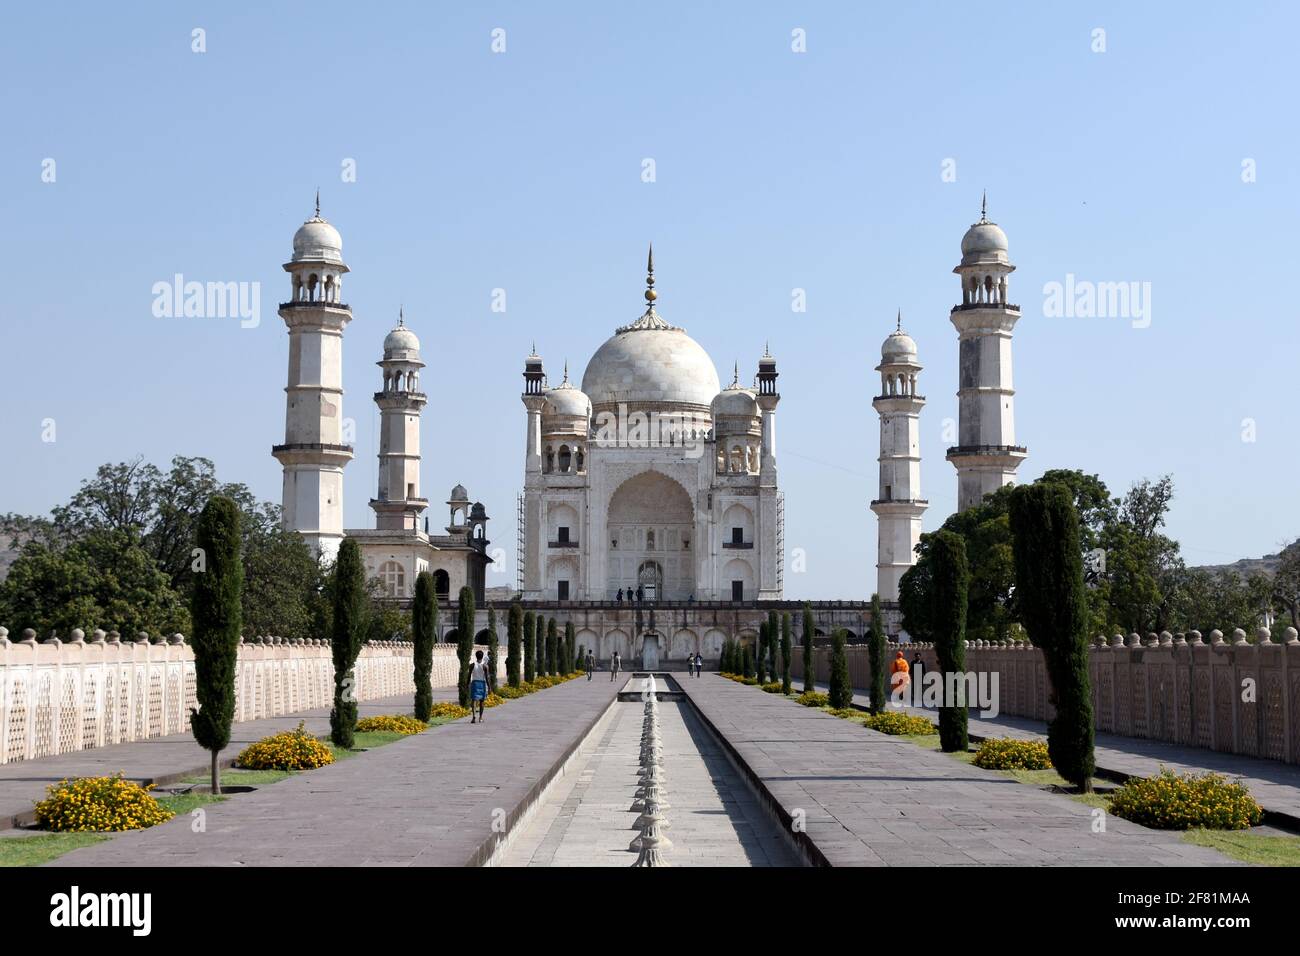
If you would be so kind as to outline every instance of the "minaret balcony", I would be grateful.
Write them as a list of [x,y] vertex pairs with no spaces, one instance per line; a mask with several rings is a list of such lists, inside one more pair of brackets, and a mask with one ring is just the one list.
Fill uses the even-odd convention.
[[321,464],[341,467],[352,459],[354,450],[352,445],[324,443],[287,443],[272,446],[272,454],[283,464]]
[[950,312],[976,311],[979,310],[1002,311],[1008,311],[1020,313],[1021,309],[1018,304],[989,302],[977,302],[954,305]]
[[279,304],[279,310],[289,310],[315,308],[323,308],[334,309],[344,311],[351,313],[351,309],[350,305],[338,302],[331,302],[320,300],[296,300]]
[[889,497],[891,498],[877,499],[870,501],[871,507],[894,505],[916,506],[924,508],[928,507],[929,503],[928,499],[916,498],[905,498]]
[[946,457],[949,461],[960,458],[982,458],[1012,460],[1018,460],[1027,457],[1027,447],[1010,445],[971,445],[967,446],[954,446],[947,449]]

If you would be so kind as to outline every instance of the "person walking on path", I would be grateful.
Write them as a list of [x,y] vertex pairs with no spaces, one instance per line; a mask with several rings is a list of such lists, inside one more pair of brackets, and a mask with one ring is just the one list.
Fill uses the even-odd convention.
[[910,680],[909,666],[902,650],[898,650],[890,668],[891,678],[891,694],[894,700],[905,700]]
[[613,654],[611,661],[611,682],[613,682],[616,678],[620,669],[621,662],[619,653],[616,649]]
[[703,662],[701,654],[697,651],[694,662],[695,668],[695,677],[699,678],[701,674]]
[[594,671],[596,662],[592,651],[588,648],[585,661],[585,667],[587,674],[587,679],[590,683]]
[[484,655],[482,650],[475,651],[476,659],[471,668],[470,680],[471,698],[471,723],[483,722],[485,715],[485,705],[488,689],[488,668],[483,659]]

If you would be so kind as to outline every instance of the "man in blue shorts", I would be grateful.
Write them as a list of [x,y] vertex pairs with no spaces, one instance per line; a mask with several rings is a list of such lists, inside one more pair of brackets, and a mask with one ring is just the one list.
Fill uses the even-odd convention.
[[472,718],[470,723],[483,722],[485,715],[485,702],[488,691],[488,668],[483,659],[484,655],[483,650],[476,650],[476,659],[471,668],[470,681],[470,706]]

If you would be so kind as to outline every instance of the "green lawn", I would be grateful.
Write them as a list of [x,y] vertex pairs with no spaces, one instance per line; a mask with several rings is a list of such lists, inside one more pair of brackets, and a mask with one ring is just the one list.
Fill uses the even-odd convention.
[[93,833],[40,833],[30,836],[0,838],[0,867],[38,866],[76,849],[104,841],[109,836]]
[[1183,835],[1183,841],[1199,846],[1212,848],[1236,860],[1250,864],[1270,866],[1300,866],[1300,837],[1258,834],[1248,831],[1188,830]]

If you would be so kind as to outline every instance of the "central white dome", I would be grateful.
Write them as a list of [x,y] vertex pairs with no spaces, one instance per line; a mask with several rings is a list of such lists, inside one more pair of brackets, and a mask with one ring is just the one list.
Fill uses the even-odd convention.
[[620,402],[634,406],[647,404],[685,406],[705,412],[719,391],[719,379],[715,367],[706,351],[683,330],[662,324],[650,325],[639,322],[618,332],[604,343],[593,356],[584,373],[581,391],[589,397],[594,409],[609,408],[613,411]]

